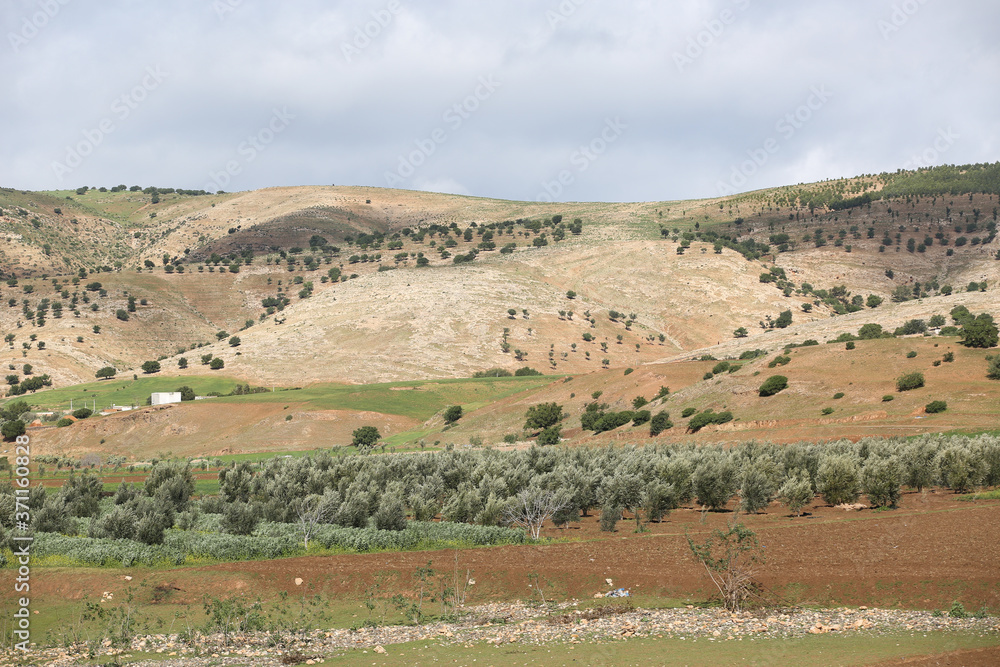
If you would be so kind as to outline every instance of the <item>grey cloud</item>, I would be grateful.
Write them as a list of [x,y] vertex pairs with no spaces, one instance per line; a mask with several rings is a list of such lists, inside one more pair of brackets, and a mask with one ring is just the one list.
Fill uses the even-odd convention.
[[[940,130],[950,128],[960,136],[937,161],[955,163],[997,160],[998,128],[996,79],[1000,49],[991,33],[1000,22],[1000,6],[984,0],[895,0],[800,3],[730,0],[697,3],[593,0],[445,2],[326,2],[266,3],[255,0],[184,0],[170,4],[120,0],[95,5],[77,0],[16,0],[1,10],[0,77],[7,98],[1,108],[0,185],[36,189],[131,183],[200,188],[230,159],[242,159],[242,168],[226,189],[321,183],[388,185],[533,200],[565,169],[574,176],[558,198],[570,200],[652,200],[710,196],[771,139],[779,146],[746,177],[739,190],[899,168],[933,142]],[[266,126],[274,108],[288,108],[296,118],[249,162],[239,154],[239,145]],[[621,118],[629,127],[582,170],[573,156],[612,118]],[[826,86],[833,94],[789,135],[778,123],[806,103],[814,86]],[[114,104],[142,84],[147,66],[170,73],[123,117]],[[108,119],[114,126],[60,181],[55,169]],[[60,8],[28,39],[20,36],[27,22],[52,3]],[[475,95],[482,76],[502,83],[487,96]],[[399,177],[401,160],[420,163]]]

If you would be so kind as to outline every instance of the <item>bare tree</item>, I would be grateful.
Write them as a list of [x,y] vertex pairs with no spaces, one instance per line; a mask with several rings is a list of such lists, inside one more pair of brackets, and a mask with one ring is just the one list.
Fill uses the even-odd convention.
[[543,523],[554,514],[565,507],[567,503],[567,498],[558,496],[555,492],[534,488],[522,490],[510,503],[504,511],[504,522],[524,528],[529,531],[531,539],[538,540]]
[[742,610],[750,598],[760,596],[760,586],[755,578],[759,566],[764,563],[761,545],[754,532],[735,520],[735,516],[725,532],[719,529],[714,530],[703,544],[697,544],[688,536],[689,547],[697,560],[703,565],[708,575],[719,591],[724,606],[728,611],[737,612]]
[[307,551],[310,538],[314,536],[322,522],[325,508],[320,495],[313,494],[304,498],[296,499],[293,503],[293,509],[298,519],[298,530],[304,541],[304,547]]

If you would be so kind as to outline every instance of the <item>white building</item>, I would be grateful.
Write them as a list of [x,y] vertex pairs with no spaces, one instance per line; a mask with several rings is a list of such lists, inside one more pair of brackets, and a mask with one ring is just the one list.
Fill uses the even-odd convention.
[[157,405],[173,403],[180,403],[182,400],[180,392],[157,392],[151,394],[151,405]]

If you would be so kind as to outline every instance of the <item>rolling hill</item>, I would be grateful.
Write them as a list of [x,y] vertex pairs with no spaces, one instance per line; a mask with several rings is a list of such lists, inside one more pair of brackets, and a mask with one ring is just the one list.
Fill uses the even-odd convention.
[[[698,367],[673,363],[709,355],[723,360],[755,348],[771,352],[811,339],[822,343],[871,321],[890,329],[965,305],[973,312],[997,312],[1000,265],[996,234],[999,164],[858,177],[687,202],[544,204],[360,187],[273,188],[243,193],[200,194],[163,188],[90,188],[53,192],[0,191],[0,321],[10,382],[46,375],[56,389],[92,381],[96,370],[111,365],[123,379],[142,376],[141,364],[158,359],[156,377],[228,375],[254,385],[305,386],[321,383],[355,384],[461,378],[492,369],[530,368],[601,386],[626,367],[639,368],[635,378],[679,374],[674,386],[700,387]],[[390,432],[430,431],[433,423],[385,424]],[[500,437],[512,428],[506,417],[484,431]],[[210,369],[209,359],[221,359],[224,370]]]

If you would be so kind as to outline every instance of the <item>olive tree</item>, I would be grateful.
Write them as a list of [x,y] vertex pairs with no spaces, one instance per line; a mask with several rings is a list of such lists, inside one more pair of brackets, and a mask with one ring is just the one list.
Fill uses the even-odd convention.
[[861,489],[868,497],[870,505],[875,508],[889,507],[895,509],[900,498],[903,479],[903,468],[895,458],[869,458],[861,470]]
[[824,456],[821,460],[818,473],[818,490],[828,504],[834,506],[846,503],[854,503],[860,495],[860,486],[858,466],[857,460],[852,456],[844,454]]

